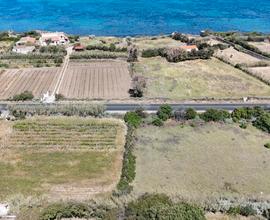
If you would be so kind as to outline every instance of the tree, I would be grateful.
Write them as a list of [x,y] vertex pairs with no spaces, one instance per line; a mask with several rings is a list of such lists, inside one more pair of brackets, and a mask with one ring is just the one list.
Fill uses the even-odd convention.
[[143,97],[144,90],[146,87],[146,81],[144,77],[142,76],[135,76],[132,81],[132,89],[129,90],[130,95],[133,97]]
[[159,118],[164,121],[165,121],[172,117],[172,114],[173,110],[171,106],[167,104],[163,104],[165,105],[161,105],[157,113],[158,118]]
[[185,118],[186,120],[195,119],[197,115],[197,112],[192,108],[188,108],[187,110],[186,108],[185,114]]
[[138,59],[138,48],[137,50],[136,46],[132,45],[134,46],[130,46],[128,49],[128,57],[127,62],[136,62]]
[[124,117],[124,121],[130,126],[131,126],[135,128],[139,127],[142,121],[141,117],[135,112],[127,112]]

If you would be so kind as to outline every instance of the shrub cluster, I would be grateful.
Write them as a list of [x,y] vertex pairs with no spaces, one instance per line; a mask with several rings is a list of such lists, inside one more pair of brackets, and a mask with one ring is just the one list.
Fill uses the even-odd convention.
[[250,120],[259,116],[264,113],[264,110],[262,108],[258,107],[251,108],[247,107],[239,107],[241,108],[234,109],[234,110],[231,115],[234,121],[238,121],[242,119]]
[[171,106],[167,104],[163,104],[165,105],[161,105],[157,113],[158,118],[162,120],[163,121],[165,121],[171,118],[173,114],[173,110]]
[[141,56],[145,58],[155,57],[159,56],[164,57],[166,56],[166,49],[164,48],[155,48],[151,49],[146,49],[142,51],[142,55]]
[[117,195],[121,195],[130,193],[132,190],[132,186],[129,184],[134,180],[136,173],[135,169],[136,163],[136,158],[133,154],[134,141],[135,137],[135,128],[131,126],[128,126],[128,129],[126,137],[125,150],[123,160],[123,164],[121,176],[120,180],[117,186],[118,192],[114,193]]
[[106,45],[102,44],[104,45],[89,45],[85,48],[88,50],[100,50],[104,51],[117,52],[127,52],[127,47],[116,47],[115,44]]
[[231,116],[229,112],[224,110],[210,109],[207,110],[203,113],[200,115],[200,118],[207,122],[213,121],[217,122],[215,121],[224,121],[226,119],[230,118]]
[[124,121],[131,127],[138,128],[140,125],[142,121],[142,119],[138,113],[136,112],[134,112],[130,111],[132,112],[127,112],[124,117]]
[[42,115],[49,116],[54,115],[75,116],[83,116],[81,117],[91,116],[98,117],[104,115],[105,109],[104,105],[98,104],[69,104],[65,105],[63,104],[49,105],[41,104],[37,104],[35,105],[9,105],[8,108],[11,113],[16,117],[16,115]]
[[134,219],[147,220],[151,219],[155,220],[164,219],[172,219],[191,220],[189,219],[198,220],[206,220],[203,211],[199,207],[185,203],[173,203],[171,199],[167,196],[163,194],[145,194],[139,198],[135,201],[128,204],[125,212],[126,219]]
[[193,50],[190,52],[188,52],[180,48],[172,48],[167,50],[165,56],[168,62],[179,62],[187,60],[202,59],[209,59],[213,56],[214,52],[214,50],[210,47],[206,48],[205,48],[195,51],[197,50]]
[[227,212],[228,214],[233,215],[238,215],[247,216],[245,217],[249,216],[256,215],[256,211],[251,207],[253,206],[248,205],[246,206],[242,206],[230,207],[228,211]]
[[132,87],[129,91],[130,96],[132,97],[136,97],[138,98],[143,97],[144,91],[146,87],[146,80],[144,76],[135,76],[134,78],[133,76],[132,83]]
[[58,203],[54,203],[49,205],[40,213],[39,220],[50,220],[71,219],[76,218],[81,219],[81,218],[85,219],[93,219],[102,220],[106,219],[111,220],[111,218],[107,218],[108,214],[114,210],[105,205],[99,205],[94,202],[95,201],[91,201],[88,203],[74,202]]
[[62,60],[64,56],[62,54],[58,54],[42,53],[36,53],[26,54],[10,53],[5,53],[7,54],[2,54],[0,55],[0,59],[7,59],[5,60],[14,59],[22,59],[20,60],[26,59],[30,60],[35,59],[55,59],[62,58]]
[[33,92],[25,91],[21,93],[13,96],[10,100],[13,101],[23,101],[32,100],[34,97],[32,93]]
[[99,50],[90,50],[92,51],[82,52],[78,52],[71,54],[70,59],[112,59],[123,58],[127,58],[127,54],[126,53],[118,52],[103,51]]
[[67,52],[64,46],[57,46],[52,45],[48,46],[43,46],[39,48],[39,52],[41,53],[50,54],[50,53],[55,54],[61,54],[66,55],[67,53]]

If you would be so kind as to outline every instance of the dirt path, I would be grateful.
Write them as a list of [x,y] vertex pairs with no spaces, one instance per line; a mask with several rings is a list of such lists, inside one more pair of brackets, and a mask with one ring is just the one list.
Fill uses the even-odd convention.
[[58,94],[60,89],[61,84],[62,84],[66,71],[68,67],[70,58],[70,54],[72,53],[72,47],[69,47],[65,50],[67,50],[67,54],[64,60],[63,66],[61,72],[60,72],[58,80],[54,89],[52,95]]

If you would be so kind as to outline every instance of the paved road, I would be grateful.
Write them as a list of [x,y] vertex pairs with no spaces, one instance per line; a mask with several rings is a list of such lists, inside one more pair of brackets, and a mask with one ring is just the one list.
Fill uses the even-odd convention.
[[[171,104],[174,110],[184,109],[189,108],[193,108],[198,111],[204,111],[211,108],[216,109],[222,109],[230,111],[234,110],[235,108],[244,107],[251,107],[260,106],[266,110],[270,110],[270,103],[268,104]],[[158,110],[160,106],[160,104],[146,104],[142,105],[138,104],[107,104],[106,106],[106,110],[110,112],[132,111],[140,107],[141,107],[147,111],[153,111],[153,112]]]
[[[235,108],[244,107],[252,107],[259,106],[267,110],[270,110],[270,103],[268,104],[252,104],[248,103],[230,104],[226,103],[228,104],[171,104],[172,108],[175,110],[179,110],[189,108],[193,108],[198,111],[204,111],[211,108],[216,109],[222,109],[230,111],[234,110]],[[135,110],[140,107],[149,112],[154,112],[158,110],[161,104],[105,104],[107,113],[108,112],[125,112]],[[7,109],[7,105],[5,104],[1,104],[0,102],[0,112],[1,110],[5,110]],[[38,105],[40,105],[40,103],[32,103],[31,106]],[[18,103],[17,105],[26,105],[22,103],[22,104]]]

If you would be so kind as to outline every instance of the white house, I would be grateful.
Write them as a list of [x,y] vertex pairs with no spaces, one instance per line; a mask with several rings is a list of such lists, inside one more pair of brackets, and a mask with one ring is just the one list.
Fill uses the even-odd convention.
[[51,33],[42,33],[40,38],[39,41],[39,42],[41,46],[55,45],[64,45],[70,42],[67,36],[62,32],[53,32]]
[[34,52],[35,48],[35,46],[17,45],[19,46],[14,46],[12,50],[12,52],[23,54],[28,54]]

